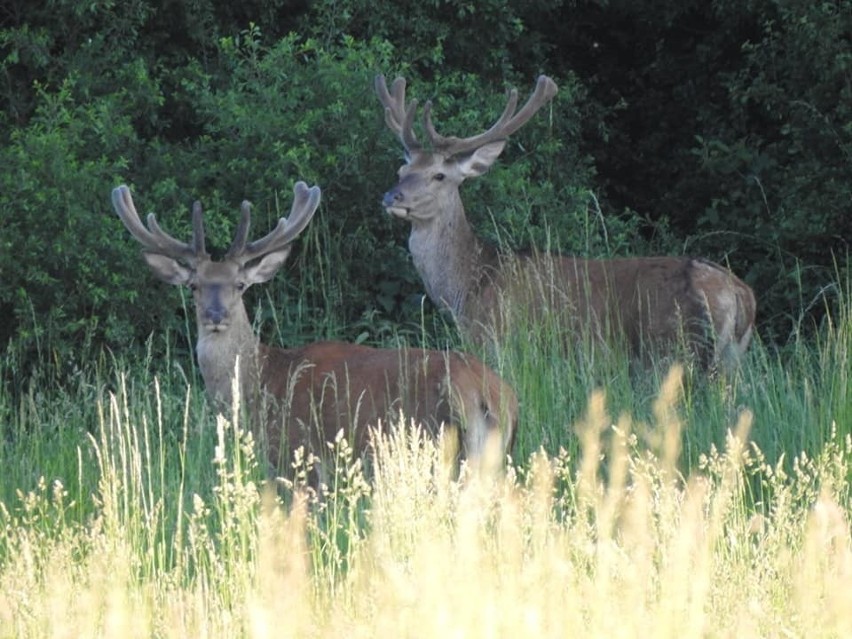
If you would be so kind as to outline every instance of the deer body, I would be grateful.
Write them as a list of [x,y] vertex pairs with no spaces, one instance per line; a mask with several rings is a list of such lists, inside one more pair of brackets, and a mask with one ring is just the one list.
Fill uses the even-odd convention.
[[443,424],[457,434],[457,449],[464,456],[475,457],[483,454],[489,438],[495,434],[502,453],[510,451],[517,419],[517,401],[513,391],[500,377],[475,358],[453,353],[415,349],[382,349],[337,342],[320,342],[289,350],[260,343],[251,325],[241,296],[250,285],[270,280],[289,255],[291,242],[308,223],[319,202],[319,188],[297,183],[292,215],[263,239],[247,244],[249,204],[243,203],[243,217],[235,240],[224,261],[211,261],[204,247],[200,205],[194,205],[193,242],[184,245],[163,233],[151,213],[147,228],[140,222],[127,187],[119,187],[112,193],[115,209],[133,236],[144,245],[147,264],[160,279],[176,285],[187,285],[193,292],[198,331],[196,354],[207,393],[216,406],[227,411],[233,403],[234,376],[238,374],[240,401],[267,444],[270,462],[279,468],[285,465],[292,451],[302,446],[322,457],[325,445],[342,430],[359,455],[367,451],[369,426],[376,426],[379,420],[395,424],[401,414],[436,435]]
[[464,333],[475,342],[484,343],[500,334],[506,314],[500,304],[522,304],[533,320],[545,308],[558,314],[560,322],[576,330],[586,329],[605,342],[622,335],[631,351],[637,355],[666,348],[664,344],[683,337],[700,361],[730,367],[747,348],[754,316],[754,299],[751,290],[726,269],[708,260],[683,257],[657,257],[599,260],[540,254],[500,256],[495,249],[480,242],[469,227],[449,238],[444,234],[432,233],[430,229],[418,229],[415,222],[408,242],[414,264],[432,301],[450,311]]
[[[319,342],[295,350],[260,346],[263,387],[271,397],[284,399],[273,405],[274,420],[284,427],[269,430],[271,451],[292,450],[303,444],[318,452],[324,442],[332,441],[341,429],[358,452],[367,450],[369,425],[396,423],[400,415],[424,426],[429,433],[436,436],[441,426],[456,429],[460,438],[457,443],[465,457],[478,457],[483,453],[489,436],[497,436],[503,453],[511,450],[517,406],[512,389],[476,358],[456,353],[414,349],[383,349],[337,342]],[[286,433],[287,442],[280,441],[277,433]]]
[[469,138],[441,137],[431,122],[431,104],[424,107],[424,124],[432,149],[423,148],[412,130],[418,102],[405,103],[405,80],[397,77],[389,91],[382,76],[376,77],[376,90],[389,128],[398,135],[406,152],[406,162],[399,170],[399,182],[384,195],[383,204],[388,213],[411,222],[409,248],[430,300],[451,312],[463,333],[478,343],[501,338],[510,308],[523,308],[532,320],[547,312],[571,330],[587,330],[605,342],[621,336],[636,355],[668,349],[681,341],[706,367],[733,367],[750,342],[755,316],[755,302],[752,290],[725,268],[707,260],[687,257],[658,257],[594,260],[544,253],[502,255],[478,239],[466,216],[459,189],[464,180],[484,174],[504,149],[506,139],[555,95],[557,88],[551,79],[540,75],[535,90],[525,106],[516,112],[517,92],[513,90],[502,115],[488,131]]

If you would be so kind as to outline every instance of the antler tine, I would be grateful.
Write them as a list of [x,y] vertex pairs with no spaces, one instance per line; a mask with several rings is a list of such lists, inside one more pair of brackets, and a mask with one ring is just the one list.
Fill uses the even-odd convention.
[[406,109],[405,102],[405,94],[406,82],[403,77],[397,77],[392,84],[389,92],[385,78],[382,74],[376,76],[374,84],[380,101],[385,108],[385,121],[387,125],[398,137],[407,151],[417,150],[421,147],[413,131],[413,125],[414,117],[418,103],[416,99],[411,101]]
[[558,91],[558,87],[552,79],[545,75],[540,75],[537,80],[535,89],[525,105],[513,117],[511,122],[507,125],[505,134],[510,135],[528,121],[537,111],[551,100],[555,96]]
[[193,248],[196,256],[208,256],[205,243],[205,235],[203,227],[203,212],[201,202],[196,200],[193,205],[192,214],[193,236]]
[[240,221],[233,241],[226,254],[226,258],[237,257],[241,255],[245,250],[250,226],[251,204],[248,200],[241,202],[240,210],[241,214]]
[[[294,186],[294,198],[289,218],[282,217],[274,229],[261,239],[244,245],[243,251],[239,254],[230,256],[246,262],[282,248],[291,242],[301,233],[311,220],[320,202],[321,191],[318,186],[308,187],[306,183],[299,181]],[[244,201],[243,206],[244,215],[249,204]]]
[[494,125],[482,134],[466,138],[450,137],[443,137],[436,132],[431,120],[431,104],[427,103],[424,108],[424,125],[433,148],[449,155],[453,155],[473,150],[493,141],[505,139],[521,127],[543,106],[554,97],[558,89],[556,84],[549,76],[541,75],[538,79],[533,93],[523,107],[515,114],[518,98],[517,89],[510,90],[506,106],[503,112]]
[[506,126],[514,114],[518,99],[517,89],[511,89],[508,93],[508,100],[501,115],[487,132],[468,138],[460,138],[453,136],[444,137],[437,133],[431,119],[431,101],[426,103],[424,110],[424,126],[429,136],[431,144],[435,150],[449,152],[453,154],[476,148],[494,139],[499,139],[499,134]]
[[154,214],[150,213],[147,218],[148,229],[141,221],[133,202],[129,188],[125,185],[121,185],[112,191],[112,203],[117,214],[133,237],[142,244],[143,248],[147,251],[172,257],[190,260],[196,259],[205,255],[200,205],[198,205],[198,214],[193,215],[194,238],[193,244],[183,243],[170,236],[161,229],[157,222]]

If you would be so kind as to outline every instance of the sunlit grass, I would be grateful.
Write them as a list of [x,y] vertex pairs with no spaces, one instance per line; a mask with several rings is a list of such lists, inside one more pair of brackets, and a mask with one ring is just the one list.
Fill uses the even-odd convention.
[[[251,434],[221,418],[213,419],[193,405],[192,391],[165,413],[182,415],[180,435],[167,434],[161,390],[155,381],[146,410],[132,408],[141,397],[124,378],[96,401],[97,426],[81,445],[77,470],[64,481],[43,478],[0,505],[0,636],[240,637],[335,636],[369,637],[632,636],[848,636],[852,629],[852,552],[850,548],[848,470],[852,440],[830,435],[818,455],[795,455],[792,464],[771,464],[748,439],[754,420],[750,410],[740,410],[729,424],[721,447],[709,446],[686,477],[680,463],[684,412],[683,377],[676,367],[663,381],[644,421],[610,415],[603,391],[588,396],[585,413],[571,427],[578,453],[537,454],[504,470],[495,462],[452,482],[439,446],[408,428],[378,442],[367,479],[360,463],[340,463],[328,486],[316,489],[299,482],[265,481],[257,466]],[[212,470],[206,488],[191,476],[205,462]],[[212,434],[198,438],[195,419],[210,419]],[[94,487],[92,497],[78,494],[76,482]],[[760,500],[751,493],[755,483],[763,488]],[[81,512],[76,499],[92,500]]]

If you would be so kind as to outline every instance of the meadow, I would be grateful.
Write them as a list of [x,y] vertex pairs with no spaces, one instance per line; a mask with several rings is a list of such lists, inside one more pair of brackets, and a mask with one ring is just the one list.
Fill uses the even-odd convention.
[[545,327],[507,345],[489,359],[521,397],[520,427],[512,461],[491,459],[453,479],[438,443],[399,428],[377,441],[370,461],[352,460],[344,440],[333,446],[340,463],[328,485],[313,487],[305,480],[312,460],[300,458],[287,478],[269,476],[248,429],[212,413],[185,352],[132,358],[99,352],[57,381],[47,367],[21,375],[13,352],[4,359],[0,405],[0,637],[680,637],[851,636],[852,627],[852,539],[849,526],[852,447],[852,312],[844,282],[840,301],[821,327],[779,349],[755,341],[736,376],[708,378],[673,361],[661,361],[639,372],[621,355],[581,343],[570,356],[556,356],[558,335]]

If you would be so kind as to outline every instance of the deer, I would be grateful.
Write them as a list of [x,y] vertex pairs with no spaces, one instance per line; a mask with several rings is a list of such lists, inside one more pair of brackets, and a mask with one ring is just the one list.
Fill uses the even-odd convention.
[[447,436],[452,464],[463,458],[478,459],[495,447],[504,460],[512,448],[517,422],[518,403],[513,389],[478,358],[457,352],[409,348],[378,348],[336,341],[316,342],[290,349],[261,343],[248,317],[243,296],[250,286],[269,281],[287,260],[294,240],[307,226],[320,203],[321,190],[299,181],[294,185],[294,197],[289,217],[282,217],[268,234],[254,241],[248,241],[252,205],[244,200],[234,238],[223,259],[213,260],[205,247],[202,207],[197,200],[192,207],[192,236],[189,242],[179,241],[163,231],[152,212],[147,217],[147,226],[142,223],[127,185],[117,186],[112,193],[113,208],[133,238],[142,245],[144,260],[157,279],[191,289],[197,325],[196,357],[207,395],[217,409],[227,413],[237,391],[253,427],[265,442],[270,469],[286,470],[297,448],[313,454],[323,466],[324,452],[340,433],[347,439],[355,456],[369,453],[370,431],[380,423],[402,423],[400,415],[433,436]]
[[414,98],[406,105],[406,80],[398,76],[388,88],[384,75],[377,75],[373,86],[384,111],[385,125],[400,139],[406,161],[398,170],[398,183],[383,194],[382,205],[387,213],[412,224],[407,244],[430,301],[450,313],[462,335],[475,344],[495,347],[506,334],[508,310],[522,308],[535,322],[546,314],[571,335],[591,334],[593,343],[608,343],[621,338],[633,359],[646,360],[652,353],[677,354],[680,346],[705,370],[735,370],[749,344],[754,327],[756,303],[752,289],[729,270],[707,259],[679,256],[591,259],[548,252],[502,252],[479,238],[467,218],[459,189],[465,180],[485,174],[505,148],[507,139],[555,96],[559,87],[547,75],[538,76],[533,93],[519,111],[517,89],[510,89],[504,111],[488,130],[466,138],[439,135],[431,119],[431,100],[424,104],[422,125],[429,144],[421,144],[413,129],[418,103]]

